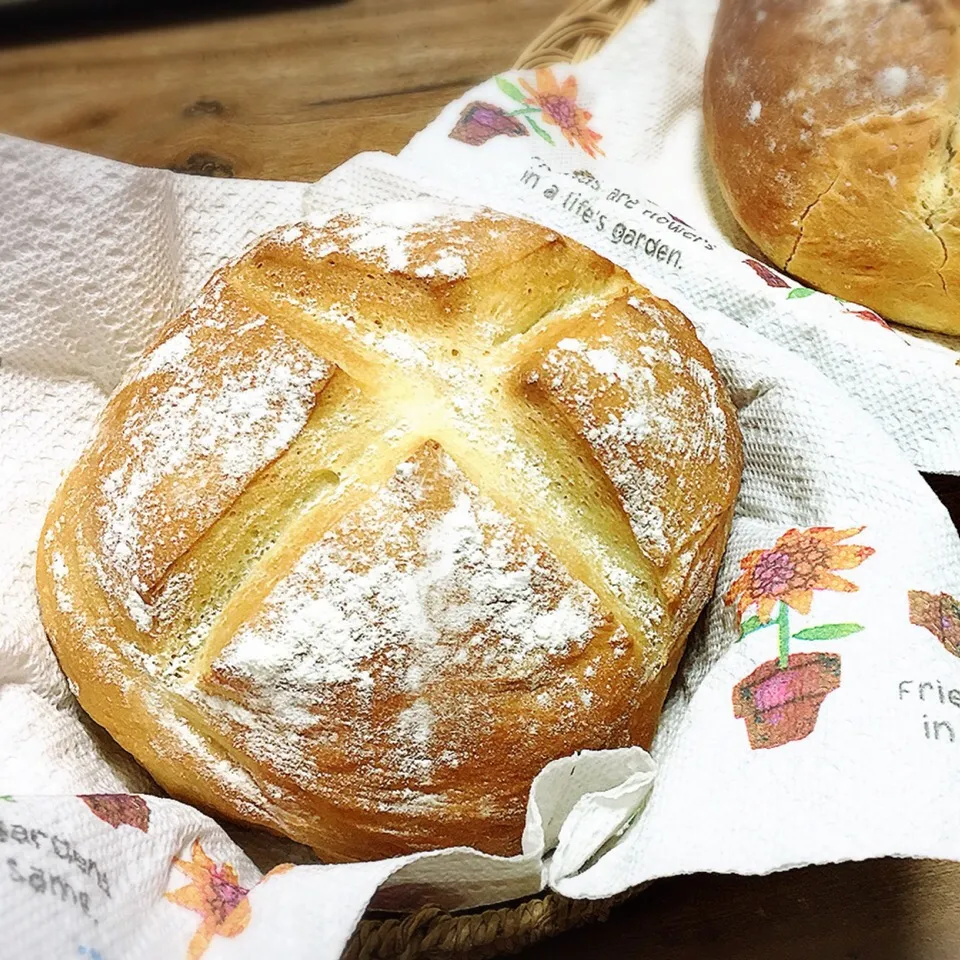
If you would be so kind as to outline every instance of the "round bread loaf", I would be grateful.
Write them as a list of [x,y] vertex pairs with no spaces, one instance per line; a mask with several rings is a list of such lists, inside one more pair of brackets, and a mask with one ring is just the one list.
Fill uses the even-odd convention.
[[489,211],[416,203],[276,231],[214,276],[192,308],[169,324],[111,397],[92,441],[56,496],[42,535],[37,568],[41,608],[48,635],[83,707],[175,797],[309,844],[327,861],[368,859],[461,844],[499,855],[518,853],[531,780],[547,762],[577,751],[649,743],[684,641],[711,591],[729,528],[743,460],[735,413],[709,355],[687,320],[608,261],[545,228]]
[[722,191],[738,222],[773,263],[814,287],[869,306],[890,319],[925,329],[960,335],[960,171],[954,161],[960,98],[960,3],[954,0],[721,0],[706,68],[704,97],[706,136]]

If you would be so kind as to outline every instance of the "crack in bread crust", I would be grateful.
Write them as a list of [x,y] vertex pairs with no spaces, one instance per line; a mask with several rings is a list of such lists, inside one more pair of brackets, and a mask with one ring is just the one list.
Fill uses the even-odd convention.
[[956,308],[959,175],[954,148],[960,104],[960,7],[949,1],[905,2],[898,0],[837,0],[828,4],[802,0],[764,5],[763,0],[721,0],[704,71],[704,134],[720,190],[736,221],[764,255],[809,286],[868,307],[891,320],[944,334],[959,332]]

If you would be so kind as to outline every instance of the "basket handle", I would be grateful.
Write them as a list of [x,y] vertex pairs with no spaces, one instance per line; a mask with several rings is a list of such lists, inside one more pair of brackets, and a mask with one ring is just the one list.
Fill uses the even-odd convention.
[[597,53],[609,39],[641,9],[647,4],[650,0],[577,0],[558,17],[522,51],[514,65],[518,69],[533,68],[558,63],[580,63]]

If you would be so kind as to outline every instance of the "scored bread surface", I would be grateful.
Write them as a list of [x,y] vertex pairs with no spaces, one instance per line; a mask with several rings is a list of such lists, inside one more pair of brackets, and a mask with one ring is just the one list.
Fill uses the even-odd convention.
[[168,325],[111,398],[88,448],[57,494],[42,535],[37,578],[45,627],[83,706],[175,796],[309,844],[326,860],[358,860],[459,844],[498,854],[518,853],[530,783],[545,763],[576,751],[649,743],[687,634],[710,593],[730,523],[742,462],[734,411],[709,356],[686,319],[605,259],[539,226],[484,210],[423,203],[389,205],[277,231],[212,277],[194,307]]

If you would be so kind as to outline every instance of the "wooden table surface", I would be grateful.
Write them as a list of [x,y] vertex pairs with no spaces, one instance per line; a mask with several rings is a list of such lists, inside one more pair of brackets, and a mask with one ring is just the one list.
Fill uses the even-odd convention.
[[[244,13],[228,15],[208,5],[205,22],[178,20],[178,5],[160,4],[162,21],[145,22],[127,15],[70,16],[42,11],[40,17],[0,12],[0,130],[137,163],[212,175],[314,180],[359,150],[378,149],[395,152],[445,104],[471,85],[509,65],[520,50],[562,10],[563,0],[350,0],[260,13],[244,4]],[[662,880],[615,911],[607,924],[576,931],[525,952],[531,960],[558,960],[604,954],[660,960],[902,960],[957,960],[960,956],[960,864],[883,860],[793,871],[762,878],[699,876]],[[937,481],[939,492],[958,501],[955,482]]]

